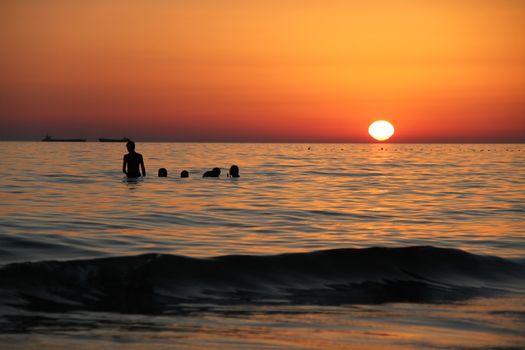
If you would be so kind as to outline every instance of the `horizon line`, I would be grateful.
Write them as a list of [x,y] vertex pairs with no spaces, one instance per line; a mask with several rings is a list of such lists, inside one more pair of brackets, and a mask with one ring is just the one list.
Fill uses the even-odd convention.
[[[409,141],[386,141],[382,142],[374,141],[178,141],[156,140],[134,140],[130,138],[131,141],[142,143],[201,143],[224,144],[374,144],[378,145],[399,144],[525,144],[525,140],[519,141],[481,141]],[[42,140],[26,139],[0,139],[0,142],[43,142]],[[96,139],[91,140],[87,139],[84,143],[105,143],[99,141]],[[117,143],[126,143],[124,142],[114,142]],[[62,143],[68,143],[67,141]]]

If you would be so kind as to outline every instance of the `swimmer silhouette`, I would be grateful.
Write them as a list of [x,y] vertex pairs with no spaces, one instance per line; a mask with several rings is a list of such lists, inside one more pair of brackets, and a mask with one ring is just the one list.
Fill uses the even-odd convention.
[[188,178],[189,176],[189,174],[187,170],[183,170],[180,175],[181,178]]
[[137,177],[141,176],[139,169],[139,165],[142,171],[142,176],[146,176],[146,172],[144,163],[143,158],[141,154],[135,152],[135,143],[132,141],[128,141],[126,145],[127,149],[129,153],[123,156],[123,165],[122,169],[128,178]]
[[219,177],[221,172],[220,168],[214,168],[210,171],[206,171],[203,175],[203,177]]
[[232,165],[230,168],[228,175],[230,177],[240,177],[239,172],[239,167],[236,165]]
[[160,168],[158,171],[158,177],[167,177],[167,169],[163,168]]

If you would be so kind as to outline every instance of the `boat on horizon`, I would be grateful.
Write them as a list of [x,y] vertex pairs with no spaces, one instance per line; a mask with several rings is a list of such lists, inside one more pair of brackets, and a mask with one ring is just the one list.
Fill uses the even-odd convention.
[[86,139],[56,139],[51,137],[51,136],[47,134],[45,135],[47,136],[40,141],[47,142],[86,142]]
[[120,139],[102,138],[98,138],[99,142],[127,142],[132,140],[128,139],[130,138],[124,137]]

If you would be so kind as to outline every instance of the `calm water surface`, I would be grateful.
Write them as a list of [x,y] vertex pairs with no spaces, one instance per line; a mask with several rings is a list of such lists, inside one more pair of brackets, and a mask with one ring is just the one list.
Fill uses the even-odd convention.
[[[2,262],[93,257],[154,252],[204,256],[238,253],[261,254],[348,247],[436,245],[501,256],[523,256],[525,251],[525,147],[521,145],[433,145],[219,144],[144,143],[136,147],[144,155],[148,173],[144,181],[137,183],[124,182],[121,167],[124,144],[84,143],[30,143],[2,142],[0,146],[0,258]],[[219,179],[201,179],[202,172],[216,166],[221,167],[223,174]],[[232,163],[240,165],[241,179],[226,179],[226,173]],[[168,168],[169,178],[158,178],[156,174],[159,167]],[[179,179],[179,172],[184,169],[190,170],[190,179]]]
[[[220,144],[138,143],[137,150],[145,159],[148,176],[139,182],[126,182],[121,171],[124,144],[80,143],[0,142],[0,266],[15,262],[88,259],[156,253],[202,258],[231,254],[262,255],[345,248],[430,246],[459,249],[476,254],[497,256],[519,262],[525,260],[525,145],[265,144]],[[269,303],[189,304],[167,314],[84,310],[60,311],[46,304],[52,311],[29,310],[6,302],[0,306],[0,348],[61,348],[98,349],[102,348],[259,349],[331,349],[354,348],[371,349],[484,348],[513,349],[525,347],[525,294],[520,283],[510,286],[516,294],[497,296],[484,292],[473,298],[465,296],[471,288],[487,287],[478,280],[460,285],[439,285],[455,297],[439,302],[389,302],[346,304],[310,302],[299,305]],[[219,166],[223,172],[219,179],[201,178],[203,171]],[[240,166],[241,179],[225,178],[231,164]],[[7,301],[14,296],[8,289],[0,277],[0,297]],[[168,168],[168,179],[155,176],[159,167]],[[66,273],[71,266],[62,264],[51,272]],[[190,171],[190,179],[178,178],[182,169]],[[45,295],[57,304],[65,301]]]

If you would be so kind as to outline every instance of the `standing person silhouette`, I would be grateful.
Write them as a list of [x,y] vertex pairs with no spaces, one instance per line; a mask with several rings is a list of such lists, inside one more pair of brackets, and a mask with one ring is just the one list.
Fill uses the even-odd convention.
[[135,143],[132,141],[128,141],[126,145],[127,149],[129,153],[123,156],[123,167],[122,169],[128,178],[139,177],[141,176],[139,169],[139,165],[142,171],[142,176],[147,176],[144,163],[143,158],[141,154],[135,152]]

